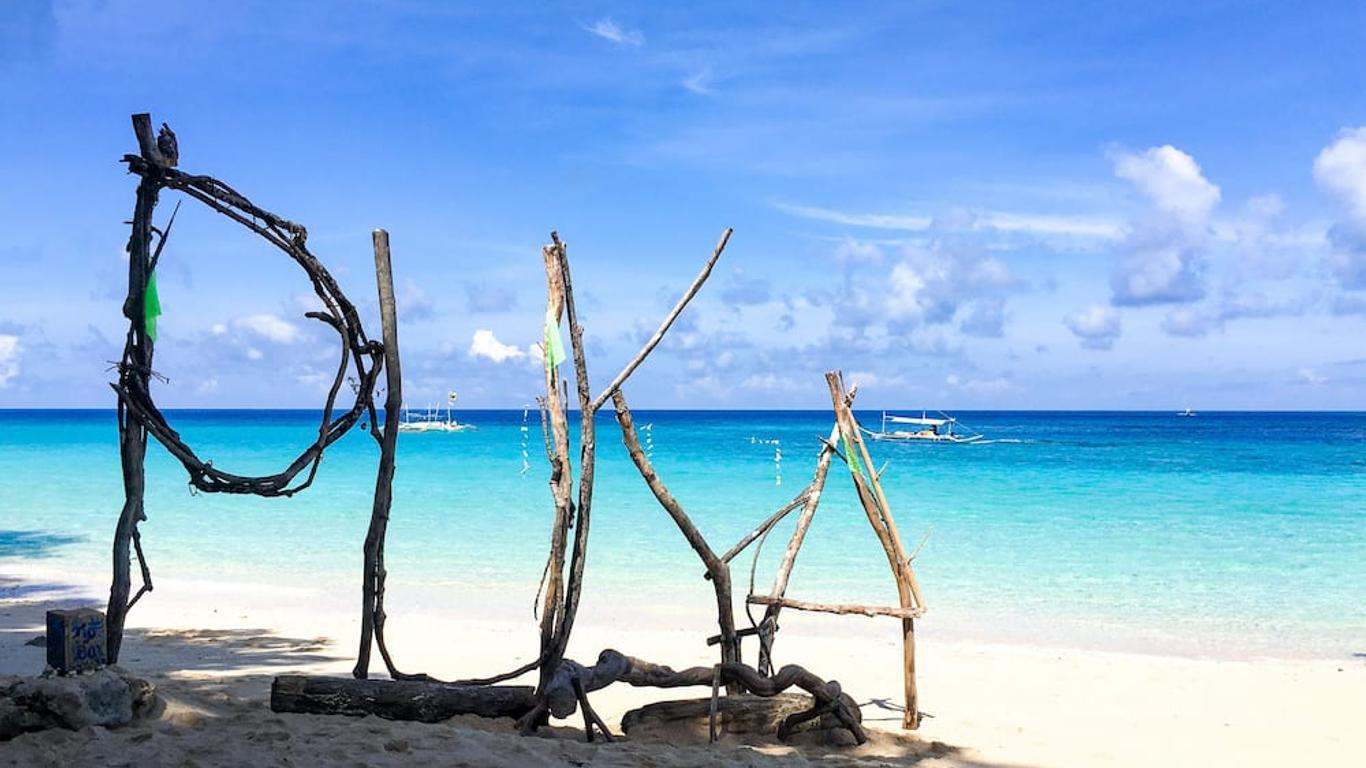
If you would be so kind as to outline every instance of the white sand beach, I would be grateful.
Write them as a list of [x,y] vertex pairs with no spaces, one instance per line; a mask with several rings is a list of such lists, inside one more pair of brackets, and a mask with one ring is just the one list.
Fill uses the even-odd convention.
[[[153,717],[118,730],[52,731],[25,735],[0,746],[0,766],[123,765],[510,765],[757,765],[1086,766],[1349,766],[1365,756],[1366,660],[1198,659],[935,639],[932,614],[923,621],[919,660],[923,726],[913,733],[899,731],[899,649],[894,628],[882,621],[852,617],[792,617],[786,621],[776,649],[779,663],[796,662],[840,683],[860,703],[874,739],[856,749],[792,746],[733,736],[712,747],[702,737],[678,733],[586,745],[577,715],[541,737],[522,738],[512,731],[510,722],[463,717],[435,725],[325,716],[274,714],[268,708],[270,681],[279,672],[350,675],[358,631],[353,586],[200,584],[166,579],[133,611],[122,665],[155,681],[164,704]],[[407,611],[410,600],[394,599],[389,640],[401,668],[452,677],[493,673],[514,667],[535,652],[534,622],[487,596],[449,590],[424,596],[422,614]],[[701,639],[712,631],[703,612],[613,601],[609,585],[597,585],[577,628],[569,655],[588,662],[607,647],[676,667],[713,662]],[[43,649],[23,645],[40,632],[46,607],[100,599],[98,577],[9,568],[0,605],[0,674],[34,674],[43,666]],[[614,729],[625,710],[649,701],[707,695],[705,689],[683,692],[613,686],[592,695],[594,705]]]

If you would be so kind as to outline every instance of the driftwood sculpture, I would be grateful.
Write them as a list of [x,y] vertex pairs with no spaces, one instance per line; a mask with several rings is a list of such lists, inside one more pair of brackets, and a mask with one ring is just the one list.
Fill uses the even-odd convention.
[[[840,372],[830,372],[826,374],[836,422],[829,439],[823,440],[813,481],[793,503],[780,510],[740,541],[724,558],[727,562],[757,539],[761,545],[768,532],[788,512],[800,504],[802,509],[778,569],[772,590],[766,595],[755,594],[752,568],[748,604],[765,606],[764,618],[743,634],[757,635],[760,641],[760,671],[771,670],[773,638],[778,628],[777,620],[782,609],[853,615],[894,617],[902,621],[905,705],[902,726],[907,729],[918,728],[920,719],[915,674],[914,620],[924,614],[925,603],[881,485],[881,471],[875,471],[859,425],[851,410],[856,391],[846,391]],[[899,593],[899,605],[894,607],[810,602],[785,597],[790,576],[819,502],[831,460],[836,455],[847,464],[860,503],[887,557]]]
[[[540,600],[539,655],[529,663],[505,673],[485,678],[445,682],[423,675],[404,675],[388,667],[398,683],[291,677],[277,679],[271,706],[278,711],[348,714],[368,713],[405,719],[432,716],[430,710],[405,706],[406,697],[427,702],[447,702],[441,712],[472,712],[487,716],[506,715],[508,701],[524,701],[522,687],[493,685],[539,669],[533,698],[516,725],[524,734],[536,730],[553,716],[563,718],[582,710],[587,739],[614,737],[588,701],[588,694],[615,682],[662,688],[711,685],[714,703],[723,685],[728,692],[771,697],[795,686],[811,694],[812,707],[785,717],[778,735],[785,738],[797,724],[828,714],[849,730],[860,744],[866,739],[857,708],[834,681],[827,682],[797,665],[788,665],[771,675],[743,664],[734,619],[729,562],[743,547],[718,558],[655,472],[641,446],[621,386],[653,351],[708,278],[730,239],[730,229],[724,232],[696,278],[641,349],[600,393],[592,395],[566,246],[555,232],[541,252],[548,282],[545,333],[545,395],[539,399],[550,471],[549,483],[553,505],[550,547]],[[611,398],[626,446],[646,482],[705,564],[716,592],[722,657],[719,665],[678,670],[605,649],[592,667],[564,658],[582,592],[590,529],[596,454],[595,415]],[[576,488],[570,452],[569,389],[560,371],[572,359],[579,416],[579,468]],[[371,534],[380,540],[379,587],[382,598],[382,543],[388,504],[377,495]],[[562,320],[569,326],[570,350],[566,354],[559,336]],[[815,505],[809,492],[798,497],[783,513],[802,504]],[[375,628],[382,628],[383,614],[375,615]],[[714,739],[716,704],[712,706],[712,731]],[[401,694],[388,686],[402,684]],[[363,676],[363,659],[356,676]]]
[[[517,669],[492,677],[447,683],[397,670],[384,640],[385,542],[391,507],[402,383],[388,233],[375,230],[374,247],[383,342],[368,339],[354,306],[307,247],[305,228],[259,207],[218,179],[177,171],[179,152],[175,136],[165,124],[155,137],[149,114],[132,117],[140,153],[123,158],[139,181],[129,246],[129,287],[124,309],[129,329],[116,386],[125,500],[114,540],[114,571],[108,615],[109,659],[117,660],[126,613],[153,586],[137,524],[145,519],[143,461],[149,435],[185,466],[192,487],[204,492],[292,496],[314,481],[325,449],[360,422],[381,447],[371,519],[364,545],[362,633],[353,680],[289,676],[277,679],[271,698],[276,711],[378,715],[400,719],[433,720],[459,713],[519,717],[518,726],[524,734],[582,707],[587,738],[613,736],[591,707],[587,694],[615,682],[662,688],[711,685],[713,740],[719,692],[772,697],[794,686],[811,695],[812,707],[786,717],[778,731],[783,738],[799,723],[827,714],[848,729],[859,743],[866,739],[857,708],[834,680],[827,682],[795,664],[772,671],[772,642],[781,608],[902,617],[906,644],[907,728],[915,724],[913,621],[924,606],[875,472],[864,476],[861,466],[872,467],[837,374],[828,375],[838,423],[820,454],[812,483],[729,551],[718,556],[658,476],[641,444],[621,387],[653,351],[708,278],[732,235],[726,229],[696,278],[641,349],[600,393],[592,395],[566,248],[555,232],[542,252],[547,279],[545,396],[540,399],[554,509],[540,618],[538,657]],[[289,255],[307,274],[325,311],[307,313],[337,331],[341,355],[315,438],[285,470],[266,476],[235,475],[212,466],[183,442],[154,403],[150,388],[158,302],[154,274],[176,214],[160,230],[152,224],[154,210],[162,189],[179,191],[242,225]],[[709,642],[720,645],[720,663],[680,671],[605,649],[591,667],[564,658],[582,593],[590,528],[596,453],[595,415],[611,399],[629,455],[648,486],[702,561],[717,597],[719,634]],[[820,605],[785,598],[787,579],[822,492],[831,458],[837,454],[849,464],[864,509],[885,548],[902,596],[900,608]],[[752,574],[747,603],[767,606],[764,621],[736,630],[730,561],[798,507],[802,513],[770,596],[754,595]],[[569,392],[560,370],[572,358],[579,419],[579,467],[576,487],[570,453]],[[368,681],[371,642],[377,645],[392,681]],[[740,640],[748,635],[760,638],[759,668],[743,664]],[[386,373],[385,423],[381,425],[373,399],[380,370]],[[349,372],[356,394],[352,406],[337,415],[335,403]],[[536,688],[493,685],[539,669]],[[140,564],[143,585],[130,601],[132,553]],[[570,354],[563,349],[559,330],[563,318],[569,325]]]
[[[387,360],[390,364],[389,403],[400,398],[392,283],[389,276],[387,234],[377,230],[375,239],[385,340],[390,347],[367,338],[354,305],[308,248],[306,228],[259,207],[226,184],[210,176],[188,174],[178,170],[179,151],[176,136],[165,123],[154,137],[150,114],[131,117],[140,152],[124,156],[129,172],[139,176],[130,240],[128,291],[123,311],[130,323],[123,354],[117,366],[118,421],[125,501],[114,535],[113,574],[107,616],[108,659],[117,662],[127,611],[153,587],[137,524],[146,519],[144,504],[146,442],[150,435],[186,468],[191,486],[201,492],[290,496],[307,488],[314,480],[325,450],[366,416],[371,431],[381,443],[381,469],[376,496],[375,517],[386,521],[394,448],[391,435],[382,435],[372,398],[377,377]],[[150,388],[159,304],[154,274],[174,221],[174,212],[163,230],[153,226],[153,215],[162,189],[178,191],[249,229],[289,256],[303,269],[324,309],[306,315],[327,325],[338,333],[340,353],[336,374],[324,403],[317,435],[285,469],[270,476],[246,476],[229,473],[200,458],[179,436],[156,405]],[[373,547],[367,538],[366,628],[373,626],[383,651],[383,525]],[[355,393],[353,405],[337,414],[336,402],[349,370]],[[143,584],[131,600],[130,545],[137,555]],[[362,642],[362,656],[368,655],[368,635]]]

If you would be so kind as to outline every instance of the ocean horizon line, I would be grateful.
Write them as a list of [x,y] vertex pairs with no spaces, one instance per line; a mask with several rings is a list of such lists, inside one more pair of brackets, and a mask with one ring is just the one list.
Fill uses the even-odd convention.
[[[1069,414],[1180,415],[1183,409],[1104,409],[1012,408],[1004,409],[982,408],[938,408],[869,406],[853,408],[858,412],[901,412],[1003,414]],[[734,414],[768,413],[813,414],[829,412],[830,408],[685,408],[632,406],[632,412],[691,414],[701,413]],[[1192,411],[1192,416],[1207,415],[1366,415],[1366,409],[1355,410],[1303,409],[1201,409]],[[161,407],[162,413],[223,413],[242,412],[265,413],[318,413],[322,409],[305,407],[218,406],[214,407]],[[18,407],[0,406],[0,413],[115,413],[117,409],[111,406],[68,406]],[[504,407],[460,407],[452,409],[454,413],[506,413],[522,411],[529,406],[508,406]],[[407,406],[411,411],[444,410],[443,406]],[[338,414],[350,409],[340,405],[332,409]],[[570,408],[567,413],[578,414],[580,409]],[[611,411],[603,409],[603,416],[611,415]],[[377,410],[385,412],[381,405]]]

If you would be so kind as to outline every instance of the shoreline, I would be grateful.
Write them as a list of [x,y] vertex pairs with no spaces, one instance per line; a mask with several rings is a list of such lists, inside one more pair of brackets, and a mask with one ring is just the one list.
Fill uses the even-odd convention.
[[[1360,648],[1345,646],[1333,654],[1286,645],[1274,647],[1244,640],[1241,645],[1229,642],[1233,633],[1205,637],[1169,636],[1155,642],[1151,628],[1147,637],[1136,633],[1141,624],[1103,624],[1074,617],[1034,616],[964,618],[970,609],[937,609],[932,604],[930,612],[916,624],[919,638],[933,642],[966,647],[1026,648],[1046,652],[1111,654],[1121,656],[1217,662],[1304,662],[1347,663],[1360,660],[1366,651],[1366,635]],[[227,612],[235,606],[269,614],[284,613],[291,602],[334,615],[334,621],[349,621],[359,581],[348,574],[315,575],[313,581],[282,585],[236,578],[194,579],[175,576],[161,577],[153,570],[155,588],[130,615],[130,626],[136,626],[138,610],[153,611],[157,622],[184,611],[187,602],[217,595]],[[447,580],[422,584],[390,575],[387,599],[391,621],[403,621],[405,616],[432,612],[480,616],[475,621],[509,625],[523,623],[528,633],[535,633],[530,617],[536,585],[525,583],[490,586],[468,586]],[[597,595],[593,584],[585,591],[583,612],[598,623],[613,624],[612,611],[620,608],[653,616],[674,631],[715,633],[715,607],[711,589],[700,580],[694,588],[685,592],[613,583],[608,594]],[[108,589],[107,574],[43,566],[43,559],[0,558],[0,583],[7,579],[39,581],[83,591],[91,604],[103,609]],[[853,633],[878,635],[884,620],[802,613],[797,621],[790,618],[781,637],[829,638]],[[317,579],[338,577],[337,595]],[[743,604],[737,601],[736,621],[747,625]],[[156,604],[164,600],[170,604],[159,609]]]
[[[775,646],[776,663],[798,662],[826,679],[837,679],[864,707],[865,723],[895,742],[900,759],[879,755],[880,764],[1031,766],[1078,765],[1340,765],[1366,752],[1366,735],[1359,727],[1359,713],[1366,710],[1366,658],[1219,660],[1030,645],[946,640],[926,631],[917,647],[922,706],[929,716],[920,730],[906,736],[895,730],[900,686],[898,632],[878,619],[804,616],[789,620]],[[334,733],[339,718],[276,715],[263,710],[270,676],[287,671],[349,676],[359,632],[356,587],[349,582],[322,593],[312,587],[166,581],[131,613],[125,667],[154,676],[168,696],[193,708],[210,707],[204,690],[217,690],[267,722],[286,722],[305,742],[314,732]],[[424,671],[446,679],[497,673],[535,657],[534,621],[518,599],[445,600],[429,603],[422,598],[390,616],[389,636],[396,663],[405,671]],[[715,626],[660,603],[644,615],[623,608],[603,611],[597,602],[585,605],[568,655],[586,662],[606,647],[676,667],[714,663],[714,650],[702,643]],[[0,616],[0,674],[33,674],[41,664],[41,649],[21,645],[41,630],[41,612],[45,606],[101,598],[90,578],[68,590],[14,592],[14,577],[35,587],[58,570],[39,567],[22,572],[0,567]],[[705,690],[663,691],[616,685],[593,694],[594,707],[615,727],[624,711],[650,701],[706,695]],[[421,734],[448,733],[377,720],[370,730]],[[496,736],[511,750],[519,738],[495,728]],[[205,719],[197,728],[209,734],[227,724]],[[20,737],[37,744],[58,736]],[[930,749],[952,752],[930,757]]]

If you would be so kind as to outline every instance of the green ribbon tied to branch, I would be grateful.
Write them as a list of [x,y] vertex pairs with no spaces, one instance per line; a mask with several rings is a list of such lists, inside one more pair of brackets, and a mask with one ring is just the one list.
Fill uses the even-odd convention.
[[851,442],[847,435],[842,435],[842,440],[846,458],[848,465],[853,473],[862,475],[862,467]]
[[552,371],[567,359],[562,339],[562,332],[559,321],[552,308],[548,308],[546,313],[544,350],[545,354],[545,361],[548,369]]
[[148,279],[144,295],[144,326],[145,334],[148,340],[155,342],[157,335],[157,321],[162,312],[155,272],[152,272]]

